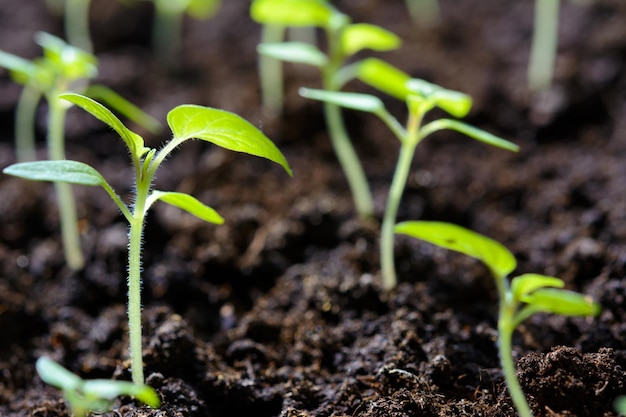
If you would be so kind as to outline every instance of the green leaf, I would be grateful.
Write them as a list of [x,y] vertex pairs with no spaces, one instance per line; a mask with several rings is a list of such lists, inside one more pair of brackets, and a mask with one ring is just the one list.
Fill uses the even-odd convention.
[[82,389],[85,397],[99,398],[111,400],[122,395],[128,395],[154,408],[158,408],[160,404],[159,397],[153,388],[149,386],[136,384],[129,381],[123,381],[99,379],[93,380],[85,380]]
[[80,107],[115,130],[126,144],[133,156],[139,159],[144,149],[144,142],[142,137],[129,129],[108,109],[104,106],[91,98],[79,94],[71,93],[59,94],[59,98],[66,100]]
[[314,89],[302,88],[298,91],[300,95],[307,98],[326,102],[347,108],[367,112],[376,113],[384,108],[383,102],[377,97],[366,94],[354,93],[338,92]]
[[60,38],[44,32],[37,32],[35,35],[35,40],[44,50],[44,58],[53,64],[56,71],[63,77],[69,80],[74,80],[82,78],[94,78],[97,74],[97,60],[95,56],[87,52],[68,44]]
[[281,42],[279,43],[265,43],[257,45],[257,52],[263,55],[287,62],[312,65],[312,66],[319,67],[326,65],[328,59],[326,55],[315,46],[308,43],[300,42]]
[[471,138],[495,147],[515,152],[519,151],[519,146],[511,142],[480,129],[459,121],[448,119],[439,119],[426,124],[421,129],[421,133],[424,137],[437,131],[444,130],[453,130],[461,133]]
[[393,33],[375,25],[367,24],[350,24],[341,32],[341,43],[343,52],[346,56],[350,56],[364,49],[370,49],[376,51],[387,51],[399,48],[401,42],[400,38]]
[[318,0],[254,0],[251,6],[250,15],[255,22],[263,24],[270,24],[295,27],[300,26],[308,26],[327,27],[333,14],[336,12],[326,3]]
[[99,172],[90,166],[81,162],[66,160],[49,160],[45,161],[40,161],[17,163],[6,167],[3,171],[3,173],[30,180],[39,181],[62,182],[90,186],[104,186],[106,182]]
[[556,277],[541,275],[542,274],[527,273],[511,279],[511,291],[515,300],[520,301],[525,296],[541,288],[549,287],[562,288],[565,286],[564,281]]
[[602,307],[588,296],[572,291],[554,288],[542,288],[522,297],[521,301],[526,303],[532,306],[539,311],[548,312],[565,316],[595,316],[599,314]]
[[60,389],[67,390],[76,390],[80,388],[82,381],[78,376],[72,373],[65,368],[46,356],[39,358],[36,363],[36,370],[42,380],[48,384]]
[[483,262],[497,278],[504,278],[516,268],[517,263],[512,253],[499,242],[460,226],[444,222],[428,221],[408,221],[397,224],[394,229],[396,233],[407,235],[453,251],[460,252]]
[[187,8],[187,14],[196,19],[202,20],[207,19],[215,15],[218,11],[221,5],[221,0],[190,0],[189,4]]
[[25,84],[32,77],[34,69],[34,65],[29,61],[18,56],[2,51],[0,51],[0,67],[3,67],[9,70],[13,79],[20,84]]
[[452,115],[461,118],[466,116],[470,111],[472,104],[472,100],[469,95],[456,91],[445,89],[437,85],[421,79],[410,79],[407,83],[407,88],[412,92],[424,98],[433,102],[437,106]]
[[194,197],[185,193],[173,192],[153,191],[150,198],[153,201],[160,200],[166,203],[184,210],[197,217],[208,222],[216,224],[222,224],[224,220],[215,210],[210,207],[205,205]]
[[385,93],[404,101],[411,92],[407,87],[407,83],[410,79],[410,76],[397,68],[377,58],[367,58],[360,62],[358,69],[357,78],[363,82]]
[[168,113],[167,120],[176,140],[180,141],[194,138],[210,142],[225,149],[246,153],[268,159],[280,165],[292,176],[292,171],[283,155],[268,137],[251,124],[236,114],[223,110],[194,105],[182,105],[175,108]]

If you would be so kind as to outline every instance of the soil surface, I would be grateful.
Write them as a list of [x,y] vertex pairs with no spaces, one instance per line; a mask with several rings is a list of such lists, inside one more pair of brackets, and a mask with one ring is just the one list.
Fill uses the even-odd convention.
[[[146,224],[143,266],[144,358],[147,383],[157,389],[163,405],[157,411],[120,397],[106,416],[491,416],[515,416],[501,373],[496,347],[497,296],[492,278],[478,262],[407,238],[396,238],[399,287],[388,293],[381,290],[378,254],[379,223],[398,151],[398,141],[371,115],[345,112],[346,121],[374,190],[378,220],[358,220],[346,183],[329,143],[320,105],[297,96],[299,86],[320,86],[317,72],[300,66],[286,65],[286,109],[276,118],[269,117],[261,109],[255,51],[261,29],[248,18],[249,1],[225,1],[218,15],[209,21],[185,21],[183,50],[174,73],[156,63],[150,45],[151,5],[144,1],[131,8],[110,0],[93,0],[91,29],[100,66],[98,82],[109,86],[161,120],[177,104],[192,103],[232,110],[263,129],[285,154],[295,173],[292,179],[269,161],[224,151],[205,143],[187,143],[162,166],[156,185],[159,189],[188,192],[218,210],[226,219],[224,226],[209,225],[166,205],[156,205]],[[337,6],[358,21],[379,24],[403,37],[402,49],[380,56],[414,76],[471,94],[475,103],[468,122],[519,143],[521,150],[517,155],[485,146],[452,133],[439,133],[419,145],[398,220],[427,219],[455,222],[499,240],[514,252],[519,262],[516,273],[533,272],[562,276],[569,288],[590,295],[604,306],[598,318],[566,318],[537,314],[515,332],[514,351],[522,387],[536,416],[616,416],[611,402],[626,389],[626,2],[619,0],[563,1],[554,87],[542,94],[530,94],[525,80],[533,18],[533,1],[441,0],[442,20],[431,29],[412,22],[402,1],[337,1]],[[53,186],[0,175],[0,416],[69,416],[63,396],[37,378],[33,363],[46,354],[84,378],[130,379],[125,315],[127,226],[104,190],[75,186],[86,266],[81,272],[72,272],[64,265]],[[95,165],[122,196],[132,193],[129,164],[123,144],[107,127],[75,108],[67,119],[67,157]],[[40,29],[62,36],[62,20],[48,12],[43,1],[0,1],[0,49],[32,59],[40,53],[31,36]],[[0,77],[0,167],[14,163],[13,120],[20,89],[3,71]],[[44,158],[46,110],[43,104],[38,117],[39,157]],[[404,105],[385,99],[396,116],[405,118]],[[148,144],[157,147],[168,135],[145,135]],[[356,81],[347,87],[353,91],[369,91]]]

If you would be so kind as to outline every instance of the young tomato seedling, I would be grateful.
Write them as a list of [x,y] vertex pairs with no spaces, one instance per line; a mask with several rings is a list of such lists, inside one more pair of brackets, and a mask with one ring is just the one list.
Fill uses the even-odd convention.
[[559,278],[537,274],[527,273],[513,278],[509,285],[508,276],[516,267],[517,263],[512,253],[499,243],[487,237],[453,224],[441,222],[419,221],[410,221],[397,224],[394,232],[413,237],[447,249],[459,252],[483,262],[494,276],[500,301],[498,321],[498,347],[501,364],[507,386],[516,409],[521,417],[532,417],[532,413],[516,376],[512,350],[512,335],[516,327],[535,313],[547,312],[565,316],[594,316],[600,313],[600,306],[589,297],[582,294],[563,289],[565,283]]
[[61,389],[75,417],[85,417],[91,412],[103,413],[109,411],[113,401],[117,397],[123,395],[131,396],[153,408],[158,408],[160,404],[159,398],[152,387],[127,381],[109,380],[102,379],[84,380],[69,371],[48,357],[40,357],[36,363],[36,368],[39,375],[44,382],[57,388]]
[[[351,24],[348,16],[338,11],[327,2],[319,0],[254,0],[251,9],[251,16],[256,22],[266,25],[276,25],[284,27],[318,27],[325,31],[326,36],[327,54],[310,43],[295,42],[265,43],[258,45],[259,53],[282,61],[312,65],[321,70],[323,89],[330,91],[339,91],[347,82],[355,77],[359,62],[345,66],[347,60],[363,49],[386,51],[398,48],[401,40],[389,31],[377,26],[366,24]],[[370,189],[362,166],[347,133],[339,106],[331,102],[324,102],[324,112],[334,150],[347,178],[355,203],[357,212],[363,217],[373,217],[373,202]]]
[[449,119],[438,119],[422,125],[424,114],[437,107],[456,117],[466,117],[471,107],[472,101],[468,95],[443,88],[420,79],[412,79],[405,73],[381,60],[370,58],[361,62],[358,68],[357,77],[363,81],[384,92],[406,101],[409,114],[405,128],[385,108],[383,102],[375,96],[363,94],[309,89],[301,89],[301,95],[343,107],[373,113],[385,123],[400,141],[400,152],[385,209],[381,232],[380,254],[383,285],[386,290],[396,287],[396,275],[394,261],[394,246],[393,231],[401,198],[403,193],[416,147],[426,137],[435,132],[447,129],[457,131],[469,137],[493,146],[512,151],[518,151],[517,145],[474,127],[458,121]]
[[[50,160],[65,160],[65,146],[64,137],[66,112],[69,107],[68,103],[59,100],[58,95],[69,90],[82,91],[93,97],[100,97],[123,114],[154,132],[160,130],[160,123],[106,87],[99,85],[88,86],[89,80],[97,76],[97,61],[94,56],[70,45],[58,38],[42,32],[36,34],[36,41],[43,49],[44,53],[43,57],[30,61],[0,50],[0,66],[7,68],[15,81],[24,87],[17,106],[15,127],[17,160],[21,162],[35,160],[35,119],[36,109],[42,96],[45,96],[48,106],[48,127],[47,146]],[[80,245],[75,204],[71,187],[64,183],[55,183],[60,216],[61,230],[66,262],[71,269],[78,270],[84,266],[84,260]]]
[[153,190],[152,185],[157,170],[163,161],[181,144],[191,139],[200,139],[231,150],[266,158],[279,164],[291,175],[291,170],[283,155],[267,137],[252,125],[236,115],[222,110],[192,105],[181,105],[168,112],[167,121],[174,137],[159,150],[145,147],[143,138],[129,129],[106,107],[85,96],[69,93],[59,97],[80,107],[115,130],[128,147],[135,173],[135,194],[132,205],[125,204],[99,172],[90,166],[76,161],[41,161],[14,164],[4,169],[5,173],[32,180],[62,182],[82,185],[103,187],[117,205],[129,224],[128,279],[128,308],[130,343],[130,352],[133,382],[143,384],[140,287],[141,279],[141,244],[145,217],[152,204],[159,200],[182,209],[208,222],[220,224],[224,221],[219,214],[190,195],[182,193]]

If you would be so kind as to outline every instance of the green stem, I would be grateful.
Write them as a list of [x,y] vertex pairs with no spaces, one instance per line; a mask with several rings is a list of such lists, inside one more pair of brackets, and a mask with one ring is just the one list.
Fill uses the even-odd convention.
[[440,20],[440,8],[438,0],[406,0],[406,4],[412,19],[425,27],[434,27]]
[[[81,248],[76,209],[74,198],[72,191],[71,185],[66,183],[55,183],[61,227],[63,245],[64,249],[65,257],[69,267],[74,270],[79,270],[83,268],[84,264],[84,259]],[[65,121],[66,107],[57,96],[56,91],[48,96],[49,114],[49,124],[48,142],[49,158],[52,160],[61,160],[65,159],[64,139],[64,125]]]
[[168,6],[160,1],[155,1],[155,12],[154,25],[152,33],[152,46],[158,62],[165,67],[169,69],[176,69],[179,57],[178,55],[182,39],[182,34],[183,12],[171,11]]
[[137,186],[137,193],[132,218],[130,222],[129,231],[128,272],[128,303],[129,337],[132,381],[137,384],[143,384],[144,380],[142,350],[141,298],[141,247],[146,208],[145,205],[150,184],[142,181],[138,181]]
[[532,413],[523,392],[516,375],[516,371],[512,353],[512,334],[514,329],[510,324],[510,319],[506,313],[502,318],[503,313],[501,307],[501,317],[498,323],[498,345],[500,361],[510,395],[514,405],[520,417],[533,417]]
[[530,60],[528,71],[528,78],[529,86],[532,90],[539,91],[547,89],[551,85],[557,48],[559,12],[560,0],[535,0],[534,32],[532,40]]
[[68,39],[68,43],[85,51],[91,53],[93,50],[89,28],[89,11],[91,0],[66,0],[65,7],[65,31]]
[[18,162],[36,161],[35,144],[36,110],[42,95],[41,91],[37,88],[27,83],[24,86],[17,104],[16,111],[16,124],[15,128],[16,144],[16,152]]
[[[259,54],[259,58],[258,65],[263,105],[270,115],[274,117],[278,115],[282,109],[284,92],[283,85],[283,66],[282,61],[265,55]],[[262,43],[274,43],[283,41],[285,36],[285,27],[278,25],[264,25],[262,29]]]
[[400,149],[400,152],[386,205],[381,231],[380,253],[383,287],[387,290],[393,289],[397,282],[394,257],[394,227],[396,222],[398,209],[407,180],[417,143],[411,143],[404,141]]

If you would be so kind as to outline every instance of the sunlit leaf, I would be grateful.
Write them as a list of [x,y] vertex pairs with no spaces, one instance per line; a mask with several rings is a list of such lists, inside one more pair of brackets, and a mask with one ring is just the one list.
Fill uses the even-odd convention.
[[83,381],[76,375],[71,372],[48,357],[40,357],[36,363],[36,370],[42,380],[48,384],[60,389],[77,390],[81,385]]
[[562,288],[566,285],[560,278],[531,273],[527,273],[511,279],[511,291],[515,300],[521,300],[524,296],[533,292],[538,289],[547,287]]
[[31,76],[34,69],[33,64],[29,61],[18,56],[2,51],[0,51],[0,66],[9,70],[13,79],[17,82],[21,84],[25,84]]
[[168,113],[167,120],[176,140],[198,139],[210,142],[225,149],[246,153],[268,159],[280,165],[291,175],[292,171],[283,155],[269,138],[264,135],[260,130],[236,114],[223,110],[193,105],[182,105],[175,108]]
[[81,162],[68,160],[48,160],[44,161],[40,161],[17,163],[7,167],[2,171],[6,174],[30,180],[39,181],[62,182],[81,185],[92,186],[103,186],[106,182],[104,179],[95,169],[88,165]]
[[367,24],[350,24],[341,32],[341,44],[345,55],[350,56],[363,49],[370,49],[376,51],[387,51],[396,49],[400,46],[401,42],[400,38],[393,33],[375,25]]
[[481,261],[499,278],[507,277],[515,268],[517,263],[512,253],[499,242],[460,226],[444,222],[428,221],[408,221],[397,224],[394,229],[396,233],[407,235],[447,249],[457,251]]
[[397,68],[377,58],[367,58],[360,63],[358,69],[357,78],[363,82],[385,93],[404,101],[410,92],[406,83],[410,80],[410,76]]
[[159,397],[153,388],[149,386],[136,384],[129,381],[106,380],[102,379],[97,379],[93,380],[85,380],[82,389],[85,396],[108,399],[110,400],[122,395],[128,395],[154,408],[159,407],[160,403]]
[[334,104],[343,107],[362,111],[375,113],[384,108],[383,102],[377,97],[366,94],[354,93],[338,92],[314,89],[301,88],[298,93],[304,97]]
[[260,54],[274,58],[282,61],[294,63],[306,64],[318,67],[321,67],[327,64],[327,56],[315,46],[308,43],[300,42],[282,42],[278,43],[265,43],[257,45],[257,50]]
[[308,26],[327,27],[334,12],[332,8],[324,2],[317,0],[256,0],[251,4],[250,14],[253,20],[262,24],[271,24],[296,27],[299,26]]
[[568,316],[595,316],[599,314],[602,307],[588,296],[572,291],[554,288],[542,288],[522,297],[521,301],[533,306],[540,311],[553,313]]
[[452,130],[463,134],[471,138],[495,147],[515,152],[519,151],[519,146],[509,141],[485,131],[459,121],[448,119],[439,119],[434,121],[433,121],[422,127],[421,131],[424,136],[429,135],[437,131],[444,130]]
[[144,143],[142,138],[137,134],[126,127],[111,111],[101,104],[90,98],[79,94],[71,93],[64,93],[59,96],[59,98],[66,100],[80,107],[115,130],[124,141],[132,154],[139,157],[144,149]]
[[194,197],[185,193],[174,192],[152,191],[152,199],[161,201],[184,210],[197,217],[208,222],[216,224],[222,224],[224,220],[215,210],[199,201]]

